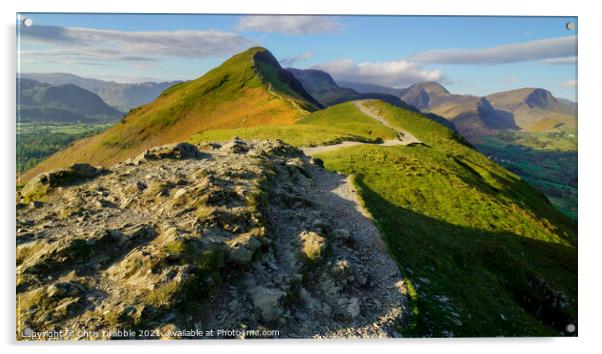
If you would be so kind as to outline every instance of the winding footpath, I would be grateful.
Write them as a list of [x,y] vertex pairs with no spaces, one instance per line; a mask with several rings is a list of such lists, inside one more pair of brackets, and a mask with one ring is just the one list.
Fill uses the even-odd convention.
[[409,132],[401,128],[392,125],[385,119],[374,112],[365,105],[366,100],[357,100],[352,102],[356,108],[369,117],[390,128],[396,131],[397,135],[397,139],[386,140],[380,144],[367,143],[354,141],[345,141],[341,143],[332,145],[324,145],[312,147],[305,147],[300,149],[307,155],[310,156],[316,154],[334,150],[341,148],[359,145],[372,145],[385,146],[406,145],[420,143],[422,142]]

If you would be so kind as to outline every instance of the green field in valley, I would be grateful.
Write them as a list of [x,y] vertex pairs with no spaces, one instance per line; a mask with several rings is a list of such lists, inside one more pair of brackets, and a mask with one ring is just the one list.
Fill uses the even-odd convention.
[[544,133],[535,133],[504,131],[493,137],[485,137],[482,143],[476,145],[480,151],[491,157],[507,169],[522,177],[531,184],[541,190],[556,208],[568,216],[576,220],[578,211],[578,194],[577,187],[578,181],[577,168],[578,158],[576,133],[567,131]]
[[97,124],[83,123],[65,124],[67,123],[18,123],[16,128],[17,174],[34,166],[45,158],[59,150],[68,146],[73,142],[79,139],[96,134],[107,129],[115,123],[101,123]]

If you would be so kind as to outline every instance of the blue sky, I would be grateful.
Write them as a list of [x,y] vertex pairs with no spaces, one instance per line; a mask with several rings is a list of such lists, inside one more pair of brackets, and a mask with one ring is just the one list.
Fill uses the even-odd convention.
[[257,45],[265,46],[285,65],[301,68],[318,68],[329,72],[335,79],[402,87],[417,81],[437,80],[454,93],[482,95],[522,87],[542,87],[552,91],[555,96],[576,100],[576,30],[567,30],[566,22],[578,23],[576,18],[546,17],[452,17],[386,16],[250,16],[228,15],[129,15],[107,14],[20,14],[33,20],[32,27],[25,27],[19,23],[20,67],[21,72],[67,72],[86,77],[120,81],[169,80],[193,79],[203,74],[240,50]]

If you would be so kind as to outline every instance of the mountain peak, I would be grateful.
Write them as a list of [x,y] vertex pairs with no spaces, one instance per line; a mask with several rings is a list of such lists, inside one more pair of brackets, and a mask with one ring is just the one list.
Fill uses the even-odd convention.
[[319,109],[321,105],[305,90],[300,82],[289,72],[283,69],[271,53],[263,47],[254,47],[233,56],[201,77],[194,80],[175,84],[164,91],[154,101],[131,110],[124,118],[121,123],[102,133],[91,138],[82,140],[44,161],[22,177],[25,181],[41,172],[63,167],[69,164],[81,162],[85,155],[86,162],[108,166],[140,153],[154,146],[182,141],[193,135],[206,130],[249,127],[272,124],[286,125],[291,124],[309,112]]
[[273,54],[266,49],[261,47],[255,47],[246,51],[252,54],[252,60],[254,64],[254,68],[261,80],[271,88],[277,87],[292,97],[298,97],[305,110],[312,111],[316,109],[322,108],[322,105],[306,91],[300,81],[298,81],[292,73],[282,68],[280,64]]
[[404,89],[400,93],[402,100],[416,107],[421,110],[428,109],[432,98],[439,96],[443,96],[451,94],[443,86],[436,82],[430,81],[422,82],[415,83]]
[[513,105],[517,105],[522,104],[526,105],[530,108],[537,108],[549,111],[565,111],[563,104],[554,97],[551,92],[545,89],[528,87],[513,90],[495,93],[488,96],[487,97],[493,104],[508,108]]
[[430,82],[425,82],[421,85],[426,91],[432,94],[449,94],[450,92],[443,86],[437,82],[433,81],[428,81]]
[[536,88],[529,94],[525,100],[525,103],[531,107],[537,107],[545,109],[551,105],[555,105],[556,100],[552,94],[548,91],[540,88]]
[[419,82],[414,84],[409,87],[408,86],[408,90],[421,90],[429,94],[430,95],[435,95],[448,94],[450,93],[447,89],[437,82],[433,81],[426,81],[424,82]]

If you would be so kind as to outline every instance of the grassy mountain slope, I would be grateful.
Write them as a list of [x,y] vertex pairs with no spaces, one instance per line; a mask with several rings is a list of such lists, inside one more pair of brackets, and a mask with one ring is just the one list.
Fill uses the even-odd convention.
[[543,89],[525,88],[497,93],[484,97],[451,94],[439,84],[431,82],[415,84],[401,91],[401,99],[426,111],[433,112],[450,120],[467,139],[484,153],[493,158],[511,171],[519,175],[544,192],[556,207],[571,218],[577,219],[577,171],[576,104],[570,101],[556,98],[548,91]]
[[[398,108],[380,101],[372,101],[371,108],[392,123],[409,131],[422,141],[425,145],[384,147],[376,145],[353,146],[319,154],[328,169],[355,176],[355,182],[367,207],[384,236],[390,251],[399,263],[411,288],[413,315],[405,329],[405,334],[418,336],[559,335],[568,323],[576,323],[577,275],[576,224],[558,212],[541,193],[469,146],[459,135],[418,113]],[[313,137],[327,129],[336,129],[350,113],[349,104],[343,104],[309,115],[291,127],[303,126],[303,133]],[[245,131],[247,138],[276,138],[301,146],[308,142],[293,135],[282,135],[279,128],[263,127],[261,131]],[[241,133],[239,129],[212,134],[195,136],[196,141],[228,139]],[[360,114],[354,117],[358,126],[364,124],[371,129],[374,121]],[[374,132],[384,138],[387,131]]]
[[109,166],[141,152],[151,147],[184,140],[197,133],[211,129],[249,127],[272,124],[291,124],[309,112],[317,109],[321,106],[305,91],[300,83],[289,73],[282,69],[272,55],[265,48],[253,48],[236,55],[198,79],[177,84],[164,91],[155,101],[130,111],[121,122],[109,130],[96,136],[75,142],[71,147],[57,153],[24,174],[21,179],[26,180],[44,171],[60,167],[64,167],[76,162],[86,162],[98,165]]
[[211,130],[196,135],[188,140],[192,143],[199,143],[212,140],[219,141],[228,140],[237,136],[243,139],[281,139],[294,146],[306,146],[329,145],[344,141],[358,141],[370,143],[376,143],[396,137],[396,132],[389,128],[364,115],[351,101],[311,113],[298,121],[293,125],[285,125],[265,126],[246,128]]

